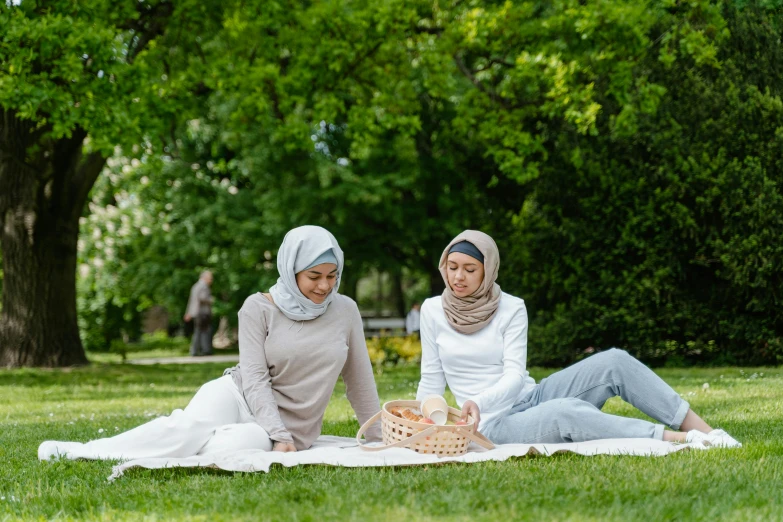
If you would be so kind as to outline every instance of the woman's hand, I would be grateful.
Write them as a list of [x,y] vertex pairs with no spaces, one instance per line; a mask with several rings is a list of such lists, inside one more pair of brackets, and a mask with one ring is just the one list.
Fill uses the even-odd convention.
[[297,450],[292,443],[288,443],[276,441],[273,446],[273,451],[282,452],[296,452]]
[[468,400],[463,403],[461,416],[461,420],[468,422],[468,416],[473,417],[477,426],[480,421],[480,411],[478,405],[474,401]]

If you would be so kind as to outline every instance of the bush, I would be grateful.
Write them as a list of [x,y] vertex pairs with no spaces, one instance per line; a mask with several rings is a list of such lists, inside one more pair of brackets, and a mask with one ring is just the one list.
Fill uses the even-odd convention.
[[531,316],[529,355],[532,363],[562,365],[581,358],[586,350],[620,345],[651,364],[775,364],[783,362],[783,242],[783,61],[781,20],[776,13],[751,5],[741,10],[728,3],[724,7],[729,36],[722,40],[714,64],[706,65],[679,60],[671,68],[653,51],[632,73],[666,89],[654,110],[636,110],[631,127],[622,127],[609,99],[602,101],[606,109],[596,135],[577,139],[564,135],[515,222],[516,230],[502,241],[506,261],[502,283],[505,289],[526,298]]
[[379,369],[385,366],[398,365],[410,363],[419,363],[421,356],[421,342],[416,336],[396,337],[381,336],[371,338],[366,341],[370,359],[374,366]]
[[153,333],[147,333],[143,334],[138,342],[127,342],[120,339],[112,340],[110,344],[110,352],[119,354],[125,361],[127,353],[134,352],[147,352],[161,350],[165,350],[178,351],[184,353],[188,353],[190,342],[187,338],[177,336],[173,337],[169,337],[165,331],[160,330]]
[[142,316],[138,301],[134,299],[121,298],[117,295],[113,295],[110,289],[101,285],[95,278],[87,277],[80,279],[77,283],[77,299],[78,321],[81,339],[86,351],[101,352],[109,351],[114,340],[134,341],[138,339],[141,331]]

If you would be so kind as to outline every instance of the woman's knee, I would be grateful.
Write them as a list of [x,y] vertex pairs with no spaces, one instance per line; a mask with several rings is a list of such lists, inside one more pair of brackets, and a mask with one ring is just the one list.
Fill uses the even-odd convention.
[[229,377],[224,376],[206,383],[200,387],[185,409],[187,415],[213,430],[219,426],[229,425],[240,421],[240,408],[238,396],[231,388],[235,386]]
[[195,399],[205,396],[209,397],[222,396],[227,394],[225,389],[226,385],[222,377],[211,380],[201,385],[191,400],[192,401]]
[[620,363],[629,359],[634,359],[628,352],[624,350],[619,348],[614,347],[607,350],[598,353],[593,357],[598,357],[602,359],[611,363]]

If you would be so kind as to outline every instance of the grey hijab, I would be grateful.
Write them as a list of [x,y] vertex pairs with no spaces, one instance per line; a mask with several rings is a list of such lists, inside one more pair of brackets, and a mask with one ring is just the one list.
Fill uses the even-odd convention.
[[[271,287],[269,291],[273,298],[275,304],[285,316],[294,321],[302,321],[315,319],[325,313],[339,287],[344,261],[344,255],[333,235],[324,228],[316,226],[303,226],[291,230],[287,233],[277,255],[277,265],[279,276],[277,283]],[[335,285],[323,303],[317,304],[303,295],[296,284],[296,274],[310,266],[313,261],[331,248],[337,261],[337,276]]]

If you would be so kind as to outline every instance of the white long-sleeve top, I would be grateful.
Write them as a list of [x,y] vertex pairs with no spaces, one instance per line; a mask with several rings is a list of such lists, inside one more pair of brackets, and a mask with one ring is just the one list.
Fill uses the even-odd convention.
[[450,326],[443,310],[440,296],[425,300],[421,310],[420,332],[422,345],[421,378],[417,392],[417,401],[431,394],[443,394],[447,384],[460,407],[468,400],[475,401],[481,413],[480,431],[484,429],[507,414],[523,395],[536,386],[526,369],[528,320],[524,300],[503,292],[498,309],[492,320],[481,330],[472,334],[461,334]]

